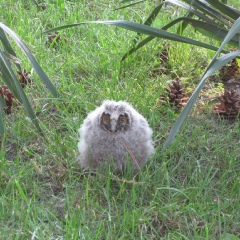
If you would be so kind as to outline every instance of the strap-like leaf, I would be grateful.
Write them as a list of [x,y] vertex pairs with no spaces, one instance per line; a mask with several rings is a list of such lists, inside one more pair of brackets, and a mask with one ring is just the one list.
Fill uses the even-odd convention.
[[21,99],[19,95],[13,80],[8,70],[8,68],[11,68],[11,65],[8,59],[7,57],[6,59],[5,53],[0,50],[0,54],[4,55],[5,57],[5,63],[0,57],[0,66],[3,82],[7,85],[9,89],[17,99],[21,102]]
[[151,13],[147,19],[144,23],[145,25],[149,25],[150,26],[156,18],[160,11],[164,3],[164,2],[160,4],[156,7],[154,9]]
[[150,36],[148,37],[142,41],[137,44],[137,45],[132,48],[126,53],[124,55],[121,60],[122,61],[123,61],[130,55],[145,45],[154,39],[155,37]]
[[3,108],[7,107],[6,103],[0,94],[0,109]]
[[122,20],[114,20],[110,21],[98,21],[84,22],[67,25],[62,26],[51,29],[45,32],[46,33],[56,31],[67,28],[73,27],[84,24],[96,23],[108,25],[112,25],[126,29],[135,32],[145,34],[150,36],[155,37],[176,41],[193,45],[213,50],[217,50],[214,46],[201,42],[185,37],[159,29],[148,26],[141,24],[126,21]]
[[[225,38],[228,33],[228,31],[219,26],[214,25],[210,23],[206,23],[201,21],[189,18],[185,18],[184,21],[190,23],[191,26],[198,31],[204,34],[204,35],[209,36],[213,39],[215,39],[219,41],[221,41]],[[234,46],[238,46],[239,44],[240,35],[237,33],[228,43]]]
[[[173,4],[187,10],[196,16],[197,16],[201,19],[207,22],[218,25],[215,21],[206,14],[203,14],[202,12],[202,8],[196,9],[190,4],[191,5],[175,0],[166,0],[165,3],[168,3]],[[213,13],[211,14],[210,15],[210,16],[214,16],[214,13]],[[221,18],[222,20],[222,15]]]
[[59,97],[58,91],[56,89],[43,70],[34,57],[29,49],[16,33],[2,23],[0,23],[0,29],[1,27],[4,31],[8,33],[11,38],[12,38],[25,54],[28,58],[36,72],[39,76],[43,82],[51,92],[52,93],[54,97]]
[[[160,4],[156,7],[155,8],[144,23],[146,25],[150,26],[156,18],[162,7],[164,3],[164,2]],[[139,41],[139,40],[141,33],[137,33],[137,35],[134,39],[133,42],[134,46],[135,48],[135,46]]]
[[23,104],[30,118],[36,127],[42,135],[43,135],[37,119],[28,100],[28,99],[25,94],[25,93],[22,88],[12,69],[10,65],[8,63],[6,58],[2,52],[0,50],[0,57],[5,65],[14,82],[14,84],[20,97]]
[[[228,26],[228,19],[223,15],[225,14],[220,13],[214,9],[211,8],[210,4],[197,1],[185,0],[188,4],[182,2],[177,0],[167,0],[157,6],[150,15],[144,24],[150,26],[155,19],[161,9],[163,4],[167,3],[176,5],[188,10],[189,11],[188,16],[197,16],[207,23],[194,19],[181,17],[172,21],[165,26],[160,29],[166,30],[176,24],[182,22],[184,29],[188,23],[192,23],[192,26],[196,28],[197,30],[205,35],[210,36],[218,41],[223,39],[227,35],[227,30],[225,30],[218,24],[220,23],[213,20],[209,16],[208,18],[207,14],[212,17],[218,21],[222,22]],[[155,38],[150,36],[139,43],[139,36],[142,33],[138,33],[138,34],[134,39],[134,45],[122,58],[122,61],[128,56],[136,51],[143,46]],[[238,34],[237,36],[228,43],[236,47],[238,44]],[[218,50],[215,47],[214,50]],[[193,8],[196,7],[197,9]],[[138,43],[136,46],[135,44]]]
[[[182,0],[185,2],[189,4],[189,6],[193,7],[199,11],[204,12],[202,13],[208,16],[213,18],[213,19],[223,23],[227,26],[231,26],[234,21],[233,19],[223,13],[219,11],[215,8],[212,6],[207,2],[203,0],[199,1],[200,0],[193,0],[195,1],[189,0]],[[172,0],[170,1],[174,1],[176,0]]]
[[[169,23],[163,27],[162,26],[162,30],[166,30],[178,23],[184,21],[182,22],[192,23],[192,26],[195,27],[199,26],[199,29],[196,29],[200,31],[200,28],[204,28],[205,25],[206,27],[206,29],[213,29],[212,34],[215,33],[215,38],[219,40],[225,37],[227,33],[228,32],[223,29],[217,28],[217,26],[213,25],[203,22],[196,20],[190,18],[180,17]],[[128,56],[132,54],[145,45],[155,38],[155,37],[150,36],[140,42],[135,46],[131,48],[128,52],[124,54],[121,61],[123,61]],[[236,35],[229,43],[234,46],[237,46],[238,44],[238,35]],[[217,51],[218,49],[217,47],[211,46],[211,50],[213,50]],[[221,52],[225,53],[227,52],[223,51]],[[219,37],[216,35],[219,34]]]
[[224,39],[221,45],[215,55],[213,60],[215,60],[219,54],[220,54],[222,50],[229,41],[240,31],[240,16],[234,23],[230,30],[229,31],[227,35]]
[[[16,54],[7,38],[2,28],[0,28],[0,39],[7,53],[15,57],[16,57]],[[15,62],[16,65],[19,71],[21,71],[21,67],[19,63],[17,62]]]
[[215,8],[219,10],[222,14],[223,13],[229,17],[235,20],[240,17],[240,13],[234,9],[229,7],[229,6],[224,4],[221,2],[217,0],[205,0],[209,3]]

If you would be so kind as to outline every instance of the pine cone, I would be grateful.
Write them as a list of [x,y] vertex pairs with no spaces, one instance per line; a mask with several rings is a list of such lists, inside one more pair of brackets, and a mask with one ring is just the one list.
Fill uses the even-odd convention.
[[169,56],[169,50],[170,46],[169,45],[165,47],[161,52],[157,54],[157,58],[161,61],[156,64],[155,64],[153,69],[151,70],[151,74],[154,75],[158,75],[165,74],[169,68],[169,62],[168,64]]
[[225,90],[223,95],[218,98],[220,102],[220,104],[219,104],[214,107],[215,111],[215,112],[218,116],[227,117],[230,119],[234,119],[239,116],[240,108],[240,94],[235,90],[233,89],[229,91]]
[[162,52],[161,51],[160,56],[161,64],[166,65],[167,62],[169,58],[169,52],[168,48],[164,48]]
[[30,72],[27,72],[25,68],[23,72],[17,71],[19,78],[19,80],[21,84],[22,88],[26,88],[25,87],[27,84],[32,82],[32,79],[30,77]]
[[54,48],[57,48],[57,45],[65,41],[66,43],[67,41],[67,39],[65,33],[63,36],[59,34],[59,32],[57,31],[53,34],[48,35],[48,38],[46,42],[45,43],[46,45],[51,46]]
[[[12,112],[12,108],[13,104],[17,105],[19,104],[15,101],[13,101],[15,97],[14,96],[11,91],[10,91],[6,85],[2,86],[0,86],[0,95],[4,100],[7,106],[8,107],[3,108],[6,114],[11,114]],[[22,87],[23,88],[28,84],[26,83],[31,83],[32,81],[30,77],[30,73],[26,71],[26,69],[25,68],[23,72],[18,71],[19,80]]]
[[4,86],[0,87],[0,94],[1,96],[4,100],[7,106],[8,107],[3,108],[3,110],[4,110],[6,114],[11,114],[12,112],[12,108],[14,95],[11,92],[7,87],[5,84]]
[[239,74],[239,68],[238,63],[235,57],[231,62],[224,66],[220,68],[219,72],[220,72],[221,79],[224,83],[225,82],[229,80]]
[[171,89],[165,88],[166,94],[161,94],[160,97],[160,102],[164,104],[165,103],[166,105],[166,95],[167,97],[169,102],[172,107],[183,108],[186,104],[189,98],[190,97],[186,96],[186,91],[187,90],[183,89],[183,85],[178,81],[175,81],[171,84],[169,84],[169,88]]

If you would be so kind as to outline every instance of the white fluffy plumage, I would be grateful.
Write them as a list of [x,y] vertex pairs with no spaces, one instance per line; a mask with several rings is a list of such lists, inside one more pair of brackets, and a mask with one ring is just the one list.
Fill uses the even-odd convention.
[[109,166],[113,170],[122,172],[130,165],[135,171],[139,171],[141,166],[145,165],[150,158],[154,151],[154,147],[152,141],[152,131],[146,119],[132,107],[129,103],[121,101],[118,102],[110,100],[105,100],[103,104],[88,115],[79,129],[80,139],[78,145],[78,147],[80,154],[77,159],[82,168],[100,168]]

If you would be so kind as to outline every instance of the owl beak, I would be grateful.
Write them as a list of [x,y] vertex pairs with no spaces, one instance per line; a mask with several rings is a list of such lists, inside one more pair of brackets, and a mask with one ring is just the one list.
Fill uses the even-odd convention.
[[111,120],[111,132],[116,132],[117,128],[117,121],[115,120]]

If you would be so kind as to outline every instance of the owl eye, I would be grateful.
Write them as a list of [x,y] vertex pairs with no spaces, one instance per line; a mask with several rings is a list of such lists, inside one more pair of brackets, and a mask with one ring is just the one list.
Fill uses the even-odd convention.
[[120,116],[119,121],[121,123],[126,123],[127,121],[127,117],[125,116]]
[[105,114],[104,116],[103,114],[103,121],[106,122],[110,122],[110,116]]

